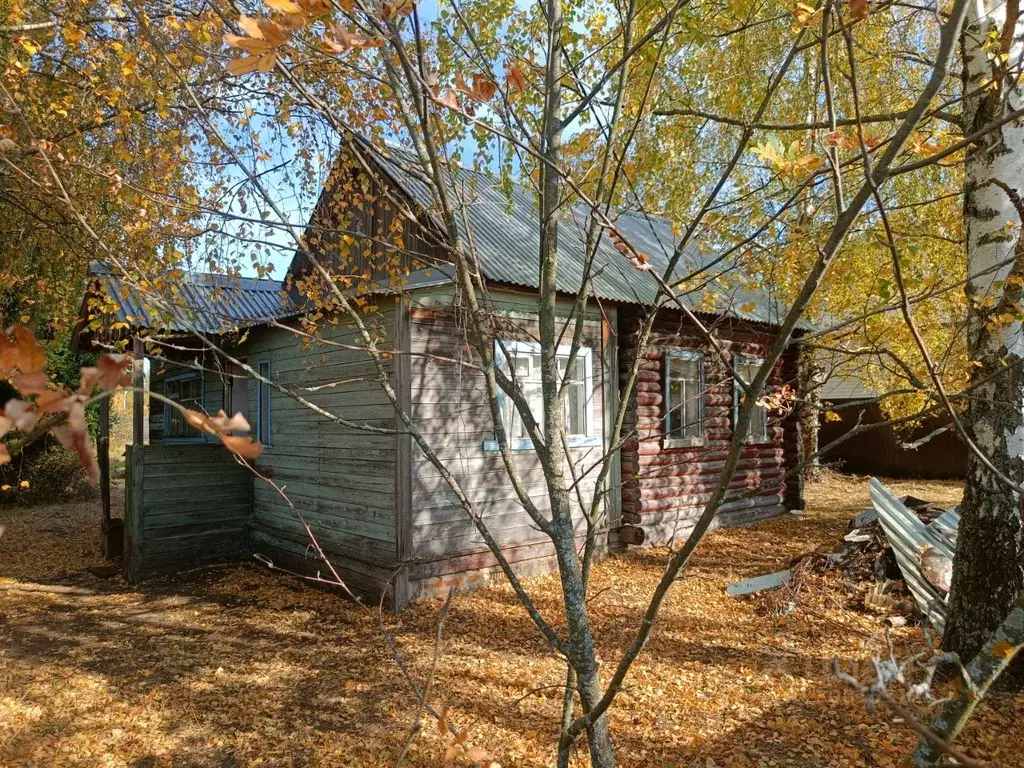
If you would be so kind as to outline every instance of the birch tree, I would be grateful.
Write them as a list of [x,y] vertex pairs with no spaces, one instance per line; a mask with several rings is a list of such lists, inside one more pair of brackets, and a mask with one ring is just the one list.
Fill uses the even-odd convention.
[[1020,84],[1023,48],[1020,7],[1017,2],[972,2],[962,39],[964,66],[964,133],[972,135],[988,124],[1001,126],[980,139],[967,153],[964,205],[968,271],[971,276],[966,288],[969,305],[968,345],[974,380],[981,382],[971,399],[965,427],[976,448],[969,453],[960,528],[950,596],[950,616],[943,645],[966,660],[974,657],[990,634],[1004,621],[1024,583],[1024,531],[1019,487],[1024,479],[1024,332],[1021,322],[1024,268],[1020,188],[1024,177],[1024,129],[1018,116],[1022,105]]

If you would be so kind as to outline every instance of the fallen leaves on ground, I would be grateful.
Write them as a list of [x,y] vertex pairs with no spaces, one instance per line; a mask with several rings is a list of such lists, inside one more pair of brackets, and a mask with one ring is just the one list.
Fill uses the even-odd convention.
[[[400,677],[373,616],[344,599],[252,565],[205,568],[132,588],[118,578],[106,581],[83,571],[99,561],[99,503],[0,510],[0,637],[0,766],[77,766],[391,766],[400,753],[416,716],[415,701]],[[865,482],[834,476],[808,489],[808,514],[715,533],[703,544],[663,610],[659,625],[612,713],[612,731],[622,766],[896,766],[914,743],[913,735],[882,708],[869,713],[862,698],[835,682],[828,665],[835,656],[849,669],[868,675],[867,660],[885,646],[880,622],[850,607],[849,590],[836,572],[806,575],[795,612],[779,614],[767,596],[736,599],[723,594],[729,582],[785,568],[792,557],[839,540],[851,516],[869,504]],[[504,766],[552,766],[563,670],[503,585],[455,598],[445,625],[444,650],[432,688],[436,705],[448,704],[446,719]],[[596,568],[591,602],[605,675],[609,673],[638,624],[638,615],[662,571],[666,552],[656,549],[608,559]],[[1007,735],[1024,722],[1024,699],[998,695],[986,702],[958,743],[973,757],[1024,767],[1024,759]],[[412,671],[423,679],[429,672],[439,601],[425,601],[398,616],[384,617]],[[410,766],[439,766],[452,738],[424,726],[410,753]],[[894,491],[954,504],[960,491],[954,483],[893,482]],[[550,576],[526,580],[542,611],[558,617],[557,580]],[[923,648],[921,629],[910,627],[892,632],[899,654]]]

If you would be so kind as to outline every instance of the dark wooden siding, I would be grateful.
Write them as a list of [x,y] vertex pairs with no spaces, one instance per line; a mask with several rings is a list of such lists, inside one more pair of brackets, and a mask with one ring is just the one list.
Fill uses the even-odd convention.
[[[624,430],[632,436],[622,448],[622,523],[643,527],[647,543],[660,545],[686,538],[711,495],[723,467],[733,433],[733,382],[728,370],[691,324],[674,314],[665,314],[658,321],[641,365]],[[730,484],[730,493],[720,510],[718,524],[736,524],[778,514],[798,502],[793,493],[787,495],[786,468],[796,464],[796,435],[786,439],[787,432],[795,429],[795,419],[769,413],[767,442],[743,446],[740,462]],[[705,439],[702,446],[668,447],[663,443],[664,421],[664,362],[666,352],[675,349],[695,350],[704,353],[705,383],[703,394]],[[750,330],[735,328],[718,328],[718,335],[731,354],[762,358],[770,337]],[[639,316],[620,310],[620,370],[624,380],[634,360]],[[774,370],[768,385],[777,386],[796,374],[788,355]]]
[[[495,437],[482,374],[468,365],[476,360],[449,291],[430,293],[418,293],[410,309],[411,389],[412,416],[421,432],[463,487],[510,561],[522,574],[550,570],[552,549],[547,537],[536,528],[515,494],[500,455],[483,450],[484,441]],[[407,558],[410,565],[408,574],[410,595],[444,591],[450,586],[475,586],[493,575],[496,562],[451,490],[418,449],[411,456],[411,520]],[[605,307],[606,320],[595,307],[590,312],[583,342],[594,350],[593,375],[594,387],[592,432],[606,442],[613,391],[614,328],[615,309]],[[505,340],[530,340],[536,334],[536,300],[532,295],[494,291],[491,297],[505,318]],[[533,450],[516,452],[519,470],[532,499],[543,510],[549,509],[544,480]],[[585,473],[604,454],[601,446],[573,451],[579,473]],[[580,484],[583,497],[588,501],[593,497],[593,472]],[[615,504],[609,504],[608,512],[615,518]]]
[[[318,200],[306,232],[308,248],[319,264],[329,269],[342,285],[363,293],[394,290],[411,273],[452,261],[437,244],[438,238],[406,218],[405,212],[416,208],[405,195],[378,176],[369,177],[357,163],[339,159]],[[297,255],[289,271],[293,278],[308,279],[313,273],[312,264],[304,255]],[[307,288],[315,286],[315,279]]]
[[[328,574],[328,566],[315,556],[303,519],[351,591],[373,602],[389,591],[398,560],[396,533],[396,435],[368,432],[341,425],[281,391],[270,390],[270,442],[254,466],[285,493],[262,479],[249,480],[252,493],[246,510],[247,549],[279,567],[305,575]],[[229,348],[231,354],[255,369],[261,361],[270,362],[270,379],[338,418],[389,430],[395,426],[395,412],[379,384],[375,367],[355,329],[343,323],[335,325],[322,321],[320,340],[311,342],[282,328],[263,327],[250,330],[242,343]],[[365,312],[364,320],[385,356],[384,369],[394,379],[395,362],[386,354],[393,346],[396,300],[389,298]],[[209,355],[199,361],[204,367],[204,409],[213,415],[224,406],[228,364]],[[243,409],[255,435],[257,424],[257,381],[243,377],[234,385],[245,389]],[[161,392],[164,379],[188,369],[179,365],[154,363],[151,386]],[[163,404],[151,399],[151,440],[161,446],[161,431],[152,431],[163,422]],[[179,450],[208,447],[229,456],[214,436],[195,443],[174,444]],[[194,467],[184,464],[166,470],[185,485]],[[148,504],[152,494],[144,488]],[[237,396],[234,410],[243,400]],[[217,464],[212,476],[222,470]]]
[[[845,472],[888,477],[908,477],[932,479],[964,478],[968,449],[951,427],[914,449],[904,447],[903,443],[912,443],[949,424],[948,418],[929,418],[911,430],[899,433],[887,424],[856,435],[825,452],[822,457],[823,462]],[[831,408],[842,417],[840,421],[829,421],[823,416],[820,424],[819,441],[823,448],[844,435],[856,424],[880,424],[886,420],[877,403],[855,404],[834,401]]]
[[128,446],[126,485],[126,570],[131,583],[195,566],[247,558],[247,526],[251,509],[253,482],[251,475],[222,445],[197,444]]

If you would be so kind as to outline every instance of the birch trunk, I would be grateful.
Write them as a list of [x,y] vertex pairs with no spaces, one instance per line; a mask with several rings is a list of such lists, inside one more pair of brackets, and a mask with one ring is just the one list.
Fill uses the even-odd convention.
[[[561,0],[547,0],[546,11],[549,34],[545,80],[545,99],[541,152],[545,162],[541,165],[540,293],[538,300],[538,316],[541,347],[541,371],[544,417],[543,431],[547,449],[540,458],[551,505],[551,529],[561,583],[568,631],[569,661],[573,668],[583,711],[588,712],[600,701],[602,693],[596,651],[589,616],[580,558],[575,546],[575,534],[561,433],[564,427],[557,362],[558,326],[556,316],[559,222],[561,181],[556,171],[561,159],[563,125],[561,113],[562,109],[563,12]],[[591,765],[595,768],[614,768],[615,758],[606,717],[600,716],[587,728],[587,738]],[[559,764],[567,762],[568,746],[560,746]]]
[[[1024,478],[1024,376],[1020,370],[1024,352],[1024,330],[1018,318],[1021,310],[1019,277],[1024,271],[1020,232],[1021,220],[1010,194],[1024,182],[1024,127],[1015,120],[990,133],[971,150],[966,160],[965,209],[968,273],[973,276],[966,288],[969,305],[968,347],[975,381],[990,379],[974,392],[965,421],[966,431],[996,467],[1019,484]],[[956,652],[966,661],[972,659],[1010,612],[1016,595],[1024,585],[1021,500],[972,453],[968,458],[964,500],[949,603],[950,611],[943,647]],[[970,8],[962,39],[967,99],[964,108],[965,135],[973,133],[1021,106],[1022,96],[1016,81],[1022,50],[1019,0],[978,0]],[[998,65],[1000,53],[1006,57],[1006,65]]]

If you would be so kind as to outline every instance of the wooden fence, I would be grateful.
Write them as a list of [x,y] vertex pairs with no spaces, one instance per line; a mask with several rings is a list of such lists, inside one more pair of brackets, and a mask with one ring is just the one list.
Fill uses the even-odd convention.
[[[858,434],[823,454],[822,463],[833,465],[842,471],[896,478],[949,479],[965,477],[967,449],[956,433],[955,429],[949,428],[931,437],[915,449],[906,446],[929,435],[949,424],[946,418],[932,418],[908,431],[898,432],[887,424]],[[885,420],[878,405],[874,403],[837,409],[842,421],[822,421],[819,434],[819,442],[823,447],[842,436],[857,424],[877,424]]]

